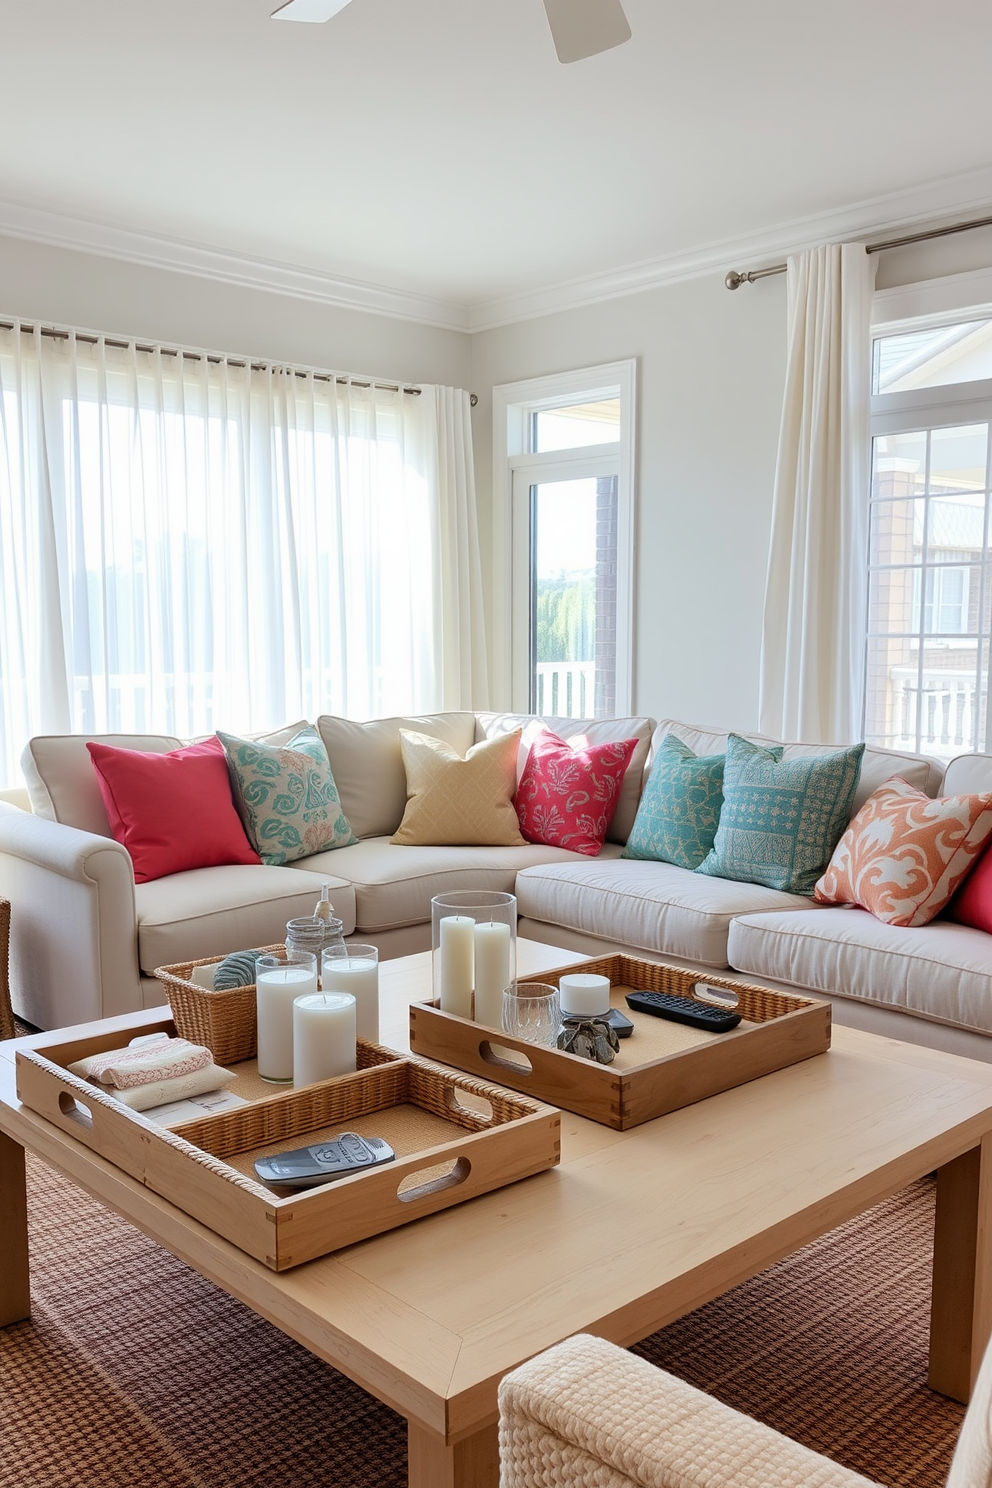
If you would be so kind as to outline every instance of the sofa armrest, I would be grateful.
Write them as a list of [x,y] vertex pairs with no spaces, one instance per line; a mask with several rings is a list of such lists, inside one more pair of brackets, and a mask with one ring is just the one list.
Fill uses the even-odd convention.
[[138,961],[133,871],[130,858],[123,846],[112,839],[49,821],[0,802],[0,894],[11,901],[11,990],[14,1009],[31,1023],[49,1029],[128,1012],[142,1007]]
[[838,1465],[719,1402],[682,1381],[606,1341],[579,1334],[541,1354],[505,1377],[500,1388],[500,1488],[720,1488],[859,1488],[878,1488],[871,1481]]

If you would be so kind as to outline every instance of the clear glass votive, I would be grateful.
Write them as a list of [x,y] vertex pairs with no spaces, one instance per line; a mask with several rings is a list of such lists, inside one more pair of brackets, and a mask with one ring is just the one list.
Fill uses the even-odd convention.
[[445,1012],[497,1029],[501,1027],[503,989],[516,979],[517,900],[513,894],[499,891],[466,890],[450,892],[432,899],[432,965],[433,999]]
[[507,987],[503,994],[502,1028],[509,1034],[526,1041],[554,1048],[561,1028],[561,1020],[558,988],[552,985],[534,982],[517,982]]
[[364,945],[351,942],[346,944],[345,954],[341,954],[335,946],[323,952],[321,974],[321,985],[324,992],[348,993],[355,999],[357,1014],[357,1037],[372,1043],[379,1043],[379,1007],[378,948],[374,945]]
[[258,957],[256,966],[257,1059],[260,1078],[273,1083],[289,1083],[293,1077],[293,1005],[296,998],[317,992],[317,963],[314,953],[304,951],[286,952],[285,957],[268,954]]

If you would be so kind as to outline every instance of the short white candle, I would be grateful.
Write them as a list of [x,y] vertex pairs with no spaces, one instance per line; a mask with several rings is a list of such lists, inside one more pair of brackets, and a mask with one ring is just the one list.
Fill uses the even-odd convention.
[[561,976],[559,980],[560,1008],[563,1017],[571,1016],[588,1018],[604,1014],[610,1010],[610,980],[602,975],[574,973]]
[[510,980],[510,928],[508,924],[495,922],[482,922],[475,925],[474,940],[475,983],[475,1021],[496,1029],[502,1028],[502,995]]
[[443,917],[439,923],[439,970],[440,1006],[443,1011],[468,1019],[472,1018],[472,996],[474,977],[474,942],[475,922],[470,916],[455,916]]
[[296,998],[293,1005],[293,1083],[296,1088],[318,1081],[353,1072],[356,1068],[356,1004],[354,996],[339,992],[320,992]]
[[316,966],[311,957],[311,965],[282,964],[275,968],[258,968],[256,985],[258,1072],[263,1079],[278,1082],[287,1082],[293,1079],[293,1003],[298,996],[317,992]]
[[357,1012],[357,1036],[369,1042],[379,1043],[379,989],[377,960],[370,956],[352,955],[344,956],[328,957],[323,963],[322,986],[324,991],[334,991],[350,994],[355,1000]]

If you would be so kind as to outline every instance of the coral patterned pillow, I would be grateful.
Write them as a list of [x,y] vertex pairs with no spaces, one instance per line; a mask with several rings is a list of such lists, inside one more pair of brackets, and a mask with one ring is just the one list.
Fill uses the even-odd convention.
[[523,836],[531,842],[560,847],[595,857],[601,850],[619,798],[624,775],[638,741],[631,739],[574,749],[548,729],[537,736],[532,745],[513,800]]
[[885,923],[909,927],[927,924],[948,902],[973,865],[992,832],[992,793],[930,798],[897,776],[878,788],[864,804],[841,839],[826,870],[814,889],[816,901],[829,904],[851,904],[863,907]]

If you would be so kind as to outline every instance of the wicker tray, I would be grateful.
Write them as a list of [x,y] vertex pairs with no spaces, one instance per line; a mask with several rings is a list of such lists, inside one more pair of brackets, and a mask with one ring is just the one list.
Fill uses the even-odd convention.
[[[554,1166],[560,1157],[560,1113],[536,1101],[361,1041],[357,1073],[272,1096],[168,1130],[132,1111],[64,1068],[68,1063],[115,1046],[119,1033],[16,1052],[18,1098],[51,1122],[272,1269],[283,1270]],[[261,1156],[331,1138],[346,1129],[384,1137],[398,1154],[394,1163],[306,1192],[280,1196],[256,1180],[252,1162]],[[169,1021],[157,1020],[130,1032],[175,1031]]]
[[[229,990],[215,991],[202,988],[190,980],[194,967],[216,964],[224,956],[214,955],[197,960],[155,968],[154,975],[163,983],[178,1033],[192,1042],[209,1047],[217,1063],[224,1065],[236,1064],[254,1057],[257,1051],[256,988],[254,983]],[[278,944],[255,948],[261,953],[285,955],[285,945]]]
[[[557,984],[561,974],[577,971],[606,975],[612,984],[611,1000],[635,1025],[631,1038],[622,1041],[614,1063],[606,1066],[554,1049],[542,1047],[441,1011],[433,1002],[413,1004],[410,1013],[411,1049],[416,1053],[488,1078],[621,1131],[827,1050],[830,1044],[830,1007],[828,1003],[618,954],[555,970],[525,980]],[[730,1033],[715,1035],[631,1011],[624,1001],[630,990],[652,990],[692,997],[695,983],[702,981],[735,992],[743,1022]]]

